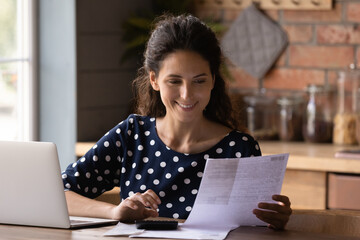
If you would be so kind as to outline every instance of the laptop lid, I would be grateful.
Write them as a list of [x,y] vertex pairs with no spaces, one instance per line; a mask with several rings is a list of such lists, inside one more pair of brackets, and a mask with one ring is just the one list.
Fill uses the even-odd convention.
[[[28,142],[0,141],[0,223],[7,224],[26,225],[50,227],[63,228],[70,228],[71,226],[67,208],[56,146],[54,143],[44,142]],[[78,226],[86,226],[94,224],[102,224],[106,222],[117,222],[113,220],[107,220],[101,221],[96,218],[93,224],[89,218],[82,220],[77,217]]]

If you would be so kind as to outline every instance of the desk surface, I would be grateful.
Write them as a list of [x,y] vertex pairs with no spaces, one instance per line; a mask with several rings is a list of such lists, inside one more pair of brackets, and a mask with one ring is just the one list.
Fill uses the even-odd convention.
[[[103,234],[113,227],[110,226],[106,227],[92,228],[73,230],[54,229],[46,228],[29,227],[21,226],[0,225],[0,239],[15,239],[19,240],[23,239],[64,240],[83,240],[102,239],[106,240],[115,239],[112,237],[104,237]],[[306,239],[308,240],[337,239],[334,235],[304,232],[290,230],[282,231],[274,231],[265,227],[241,227],[229,233],[227,240],[237,239],[248,240],[263,239],[272,240],[281,239],[300,240]],[[338,236],[338,239],[357,239],[358,238],[350,237]],[[126,237],[116,237],[116,239],[131,239]]]
[[[298,239],[317,240],[328,239],[359,239],[360,235],[360,211],[336,210],[295,210],[288,223],[285,231],[277,231],[264,227],[240,227],[229,233],[227,240],[240,239],[245,240],[264,239],[268,240],[283,239],[297,240]],[[73,230],[45,228],[23,226],[3,225],[0,224],[0,240],[5,239],[14,239],[18,240],[27,239],[37,239],[70,240],[115,239],[112,237],[103,237],[104,233],[114,227],[112,226],[94,228],[89,228]],[[118,239],[130,239],[126,237],[115,237]]]

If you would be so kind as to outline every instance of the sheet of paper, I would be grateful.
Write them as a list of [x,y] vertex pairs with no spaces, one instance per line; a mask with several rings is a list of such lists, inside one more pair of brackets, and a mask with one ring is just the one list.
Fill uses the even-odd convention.
[[[231,230],[243,225],[265,225],[267,224],[256,218],[252,211],[256,208],[259,202],[274,202],[271,198],[272,194],[280,194],[289,154],[280,154],[257,157],[245,158],[217,159],[208,159],[195,203],[189,216],[185,223],[180,225],[178,230],[166,231],[145,231],[141,233],[129,233],[130,237],[172,238],[183,239],[212,239],[219,240],[224,239]],[[118,226],[116,226],[113,233],[126,231]]]
[[115,227],[110,230],[106,232],[105,232],[104,236],[126,236],[139,234],[144,232],[145,231],[141,229],[137,229],[135,224],[127,224],[119,222]]
[[249,158],[229,159],[208,159],[204,172],[203,178],[192,210],[184,225],[185,226],[200,228],[210,228],[215,227],[223,229],[233,229],[243,225],[267,225],[253,215],[252,210],[256,208],[259,202],[274,202],[271,198],[272,194],[280,194],[289,154],[281,154],[279,155],[273,155]]
[[180,225],[177,230],[159,231],[151,231],[147,230],[144,232],[138,235],[130,235],[130,237],[135,238],[139,237],[144,238],[144,237],[151,238],[163,238],[184,239],[202,239],[221,240],[225,239],[229,231],[223,230],[201,229],[188,228],[181,225]]
[[158,231],[160,230],[153,231],[137,229],[135,224],[127,224],[119,222],[115,227],[105,233],[104,236],[114,237],[117,236],[128,236],[134,238],[138,237],[157,238],[163,238],[186,239],[208,239],[221,240],[226,238],[228,231],[210,230],[205,230],[182,227],[182,223],[179,223],[178,230]]

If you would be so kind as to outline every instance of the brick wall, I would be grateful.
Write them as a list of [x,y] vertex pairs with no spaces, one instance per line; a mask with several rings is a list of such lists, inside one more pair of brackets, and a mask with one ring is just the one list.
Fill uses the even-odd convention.
[[[120,60],[123,50],[121,22],[125,19],[140,6],[149,7],[149,1],[139,0],[130,1],[122,0],[76,0],[77,32],[77,128],[78,141],[95,141],[119,121],[125,118],[128,113],[131,96],[130,84],[136,73],[136,60],[121,65]],[[230,68],[236,80],[230,83],[233,90],[251,89],[263,86],[269,89],[284,89],[301,90],[309,83],[324,83],[335,81],[337,72],[347,67],[350,63],[355,62],[360,68],[360,0],[342,0],[335,1],[334,8],[328,11],[264,11],[270,18],[277,22],[287,31],[290,43],[284,52],[263,80],[259,82],[240,69]],[[204,7],[195,11],[200,18],[214,18],[229,26],[241,11],[229,9],[213,9]]]
[[[302,90],[310,83],[322,84],[333,83],[337,77],[337,72],[347,68],[351,63],[355,63],[360,69],[360,0],[339,0],[334,2],[334,6],[332,10],[317,11],[293,10],[264,10],[265,14],[282,26],[288,34],[289,44],[283,53],[263,80],[257,81],[240,69],[236,68],[231,68],[235,81],[231,82],[231,89],[240,89],[255,88],[262,86],[268,89],[281,90]],[[229,9],[213,9],[204,7],[200,9],[196,9],[196,14],[201,18],[211,18],[222,21],[228,27],[241,11]]]

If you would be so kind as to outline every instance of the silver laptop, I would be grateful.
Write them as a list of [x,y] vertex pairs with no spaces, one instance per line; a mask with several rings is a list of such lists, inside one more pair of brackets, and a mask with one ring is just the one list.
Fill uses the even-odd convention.
[[42,142],[28,142],[0,141],[0,224],[6,224],[25,225],[49,227],[62,228],[77,228],[81,227],[116,223],[117,221],[105,219],[74,217],[69,217],[63,186],[59,161],[56,147],[54,143]]

